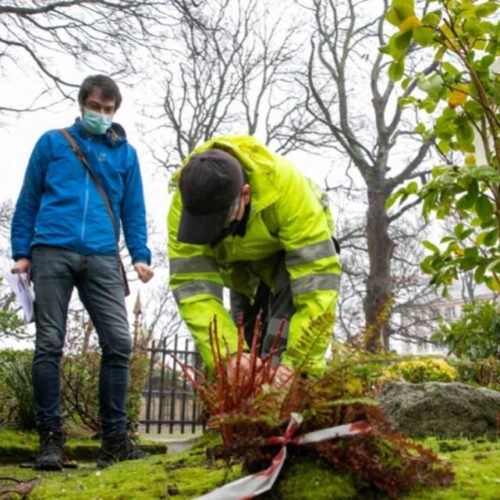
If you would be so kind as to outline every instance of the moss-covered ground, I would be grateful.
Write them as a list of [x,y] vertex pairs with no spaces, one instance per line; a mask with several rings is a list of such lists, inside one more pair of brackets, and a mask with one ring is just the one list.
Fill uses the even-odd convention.
[[[240,467],[236,464],[228,471],[222,462],[208,459],[206,454],[207,438],[203,436],[191,450],[173,454],[156,454],[144,460],[120,463],[101,471],[96,470],[94,462],[80,462],[77,469],[66,469],[62,472],[40,472],[20,467],[16,464],[0,465],[0,478],[8,477],[20,480],[37,480],[37,484],[30,494],[29,499],[156,499],[192,499],[242,475]],[[410,500],[427,499],[459,500],[468,499],[500,500],[500,442],[459,440],[440,440],[433,438],[423,442],[433,448],[444,459],[454,464],[455,484],[448,489],[415,489],[403,498]],[[301,500],[372,499],[385,498],[374,493],[352,479],[348,474],[333,474],[323,462],[317,460],[306,463],[292,459],[284,471],[282,479],[271,494],[265,496],[269,499]],[[0,433],[0,453],[4,452],[6,443],[13,449],[21,445],[33,451],[36,441],[35,437],[9,433]],[[0,487],[14,484],[0,480]],[[17,494],[10,498],[20,498]],[[75,443],[69,442],[70,447]]]

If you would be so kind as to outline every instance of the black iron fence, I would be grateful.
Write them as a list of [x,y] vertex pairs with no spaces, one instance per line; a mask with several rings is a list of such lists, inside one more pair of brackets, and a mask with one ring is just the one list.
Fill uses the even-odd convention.
[[204,425],[200,421],[202,406],[191,385],[185,376],[179,361],[184,364],[202,370],[201,358],[190,340],[177,335],[172,338],[152,342],[151,346],[148,350],[149,362],[149,373],[147,385],[143,395],[140,423],[144,426],[145,433],[156,432],[178,433],[195,432],[204,429]]

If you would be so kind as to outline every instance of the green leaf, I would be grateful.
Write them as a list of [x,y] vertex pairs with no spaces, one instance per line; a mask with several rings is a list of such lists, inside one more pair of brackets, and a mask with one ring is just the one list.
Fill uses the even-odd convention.
[[435,33],[433,29],[425,26],[421,26],[413,29],[413,38],[417,44],[424,47],[431,45],[434,40]]
[[469,237],[474,231],[475,230],[465,227],[463,223],[459,223],[456,227],[455,226],[454,233],[458,240],[463,241]]
[[450,108],[446,108],[441,115],[436,121],[434,132],[438,138],[446,140],[451,141],[456,132],[456,125],[455,121],[456,115],[455,111]]
[[393,206],[396,201],[401,198],[400,203],[401,204],[407,197],[406,187],[402,187],[402,188],[395,192],[390,195],[386,201],[384,205],[386,209],[388,209]]
[[457,208],[460,210],[464,210],[472,208],[475,204],[479,193],[479,189],[477,181],[475,179],[470,182],[467,191],[467,193],[457,201]]
[[460,223],[456,225],[454,229],[455,236],[460,239],[461,239],[460,236],[461,234],[464,230],[464,224],[462,223]]
[[484,280],[484,276],[486,269],[486,264],[480,264],[476,269],[474,273],[474,278],[476,283],[482,283]]
[[401,86],[403,90],[405,90],[411,82],[413,78],[411,76],[407,76],[401,83]]
[[418,183],[415,181],[411,181],[406,187],[407,192],[413,194],[417,194],[418,192]]
[[471,2],[466,0],[465,2],[460,2],[458,5],[458,9],[456,9],[454,13],[457,17],[467,19],[465,20],[475,17],[476,11],[476,7],[473,5],[471,5]]
[[428,240],[424,240],[422,243],[423,246],[434,253],[437,254],[439,253],[439,248]]
[[464,107],[465,112],[470,116],[472,120],[476,121],[480,121],[481,119],[484,115],[484,111],[482,107],[475,101],[471,99],[470,99],[465,102]]
[[426,79],[421,77],[417,80],[417,87],[421,90],[425,92],[431,97],[435,99],[439,99],[443,93],[444,87],[444,82],[442,78],[439,74],[435,73],[430,77]]
[[457,75],[459,72],[459,71],[454,65],[447,61],[446,61],[441,64],[441,66],[442,70],[449,74],[453,76]]
[[444,154],[448,154],[449,153],[451,149],[450,142],[446,140],[442,139],[444,140],[440,140],[437,144],[437,146],[440,152]]
[[[477,247],[474,246],[474,247],[465,248],[464,253],[464,257],[468,258],[469,259],[477,259],[479,255],[479,251]],[[474,231],[471,230],[468,230],[469,235],[470,234]]]
[[486,285],[492,290],[496,292],[500,292],[500,282],[497,278],[493,277],[488,277],[484,279]]
[[401,79],[404,73],[405,66],[403,60],[397,60],[399,61],[394,61],[389,67],[388,74],[390,79],[394,81],[397,81]]
[[387,46],[388,50],[388,52],[392,57],[396,61],[400,60],[404,58],[405,54],[404,48],[402,49],[399,48],[398,41],[400,37],[400,33],[395,33],[390,37],[389,42]]
[[494,212],[494,206],[487,196],[480,194],[476,202],[476,211],[478,215],[481,219],[483,221],[489,220]]
[[486,27],[480,22],[476,19],[469,19],[463,24],[465,34],[473,38],[481,36],[485,34]]
[[408,96],[410,97],[403,98],[399,98],[398,101],[398,105],[402,107],[407,106],[416,102],[416,98],[413,96]]
[[420,100],[418,104],[418,108],[423,110],[430,114],[431,113],[436,109],[437,103],[436,101],[428,97],[426,99]]
[[422,18],[422,24],[427,25],[433,26],[437,26],[439,23],[441,19],[442,13],[440,10],[436,10],[428,13]]
[[487,43],[485,39],[483,38],[478,38],[474,41],[473,48],[476,50],[484,51],[484,50],[488,51],[484,48],[487,46]]
[[472,126],[466,122],[462,122],[457,128],[456,132],[459,145],[467,147],[473,142],[474,138],[474,132]]
[[497,275],[500,271],[500,258],[495,258],[487,267],[487,272],[493,272]]
[[496,58],[493,55],[489,54],[480,59],[477,63],[477,64],[480,68],[483,71],[488,71],[490,67],[495,61]]
[[416,132],[421,134],[425,133],[426,129],[426,127],[424,123],[420,122],[415,128],[415,130]]
[[435,62],[436,61],[440,61],[446,52],[447,51],[447,47],[446,46],[442,46],[436,53],[434,57]]
[[497,230],[495,229],[486,233],[485,234],[484,240],[483,244],[487,246],[491,246],[495,245],[498,240],[499,235]]
[[409,30],[403,33],[399,33],[395,34],[394,39],[394,45],[398,50],[399,51],[404,51],[410,44],[412,37],[412,30]]
[[499,7],[500,6],[498,2],[489,1],[491,2],[486,2],[477,6],[476,9],[476,13],[477,17],[485,17],[489,16],[497,11]]
[[393,0],[391,5],[385,16],[385,18],[387,21],[395,26],[399,27],[404,20],[409,17],[415,15],[414,10],[414,4],[413,0]]
[[469,271],[475,268],[477,264],[477,258],[468,257],[466,258],[461,259],[460,264],[460,269],[464,271]]
[[489,53],[493,55],[497,55],[500,50],[500,40],[492,40],[485,46],[484,50]]
[[380,46],[378,50],[382,53],[384,54],[391,55],[390,46],[388,45],[384,45],[386,46]]

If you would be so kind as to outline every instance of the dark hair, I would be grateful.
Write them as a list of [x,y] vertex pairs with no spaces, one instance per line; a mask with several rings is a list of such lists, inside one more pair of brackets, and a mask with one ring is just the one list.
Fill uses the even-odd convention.
[[122,101],[122,97],[118,86],[114,80],[107,76],[103,75],[92,75],[85,78],[80,87],[78,95],[78,101],[80,105],[83,105],[90,94],[97,90],[101,93],[102,98],[106,100],[114,100],[116,111],[120,106]]

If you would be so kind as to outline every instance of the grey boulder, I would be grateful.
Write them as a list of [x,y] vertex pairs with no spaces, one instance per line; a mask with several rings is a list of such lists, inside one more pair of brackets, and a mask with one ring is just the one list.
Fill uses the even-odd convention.
[[460,383],[450,383],[429,382],[420,384],[402,383],[393,383],[384,388],[379,397],[381,407],[389,417],[394,427],[408,436],[417,437],[433,436],[474,438],[484,436],[494,439],[500,436],[500,392],[484,388],[476,388]]

